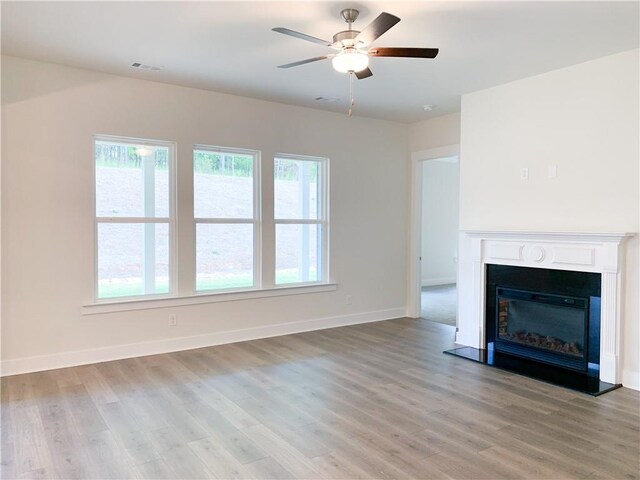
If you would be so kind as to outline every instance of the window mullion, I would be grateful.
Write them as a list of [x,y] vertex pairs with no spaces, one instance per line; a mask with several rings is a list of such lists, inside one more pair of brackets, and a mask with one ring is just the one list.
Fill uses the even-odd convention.
[[195,218],[195,223],[210,224],[254,224],[258,221],[256,219],[246,218]]
[[254,159],[253,182],[253,238],[254,242],[253,247],[253,262],[254,284],[255,288],[263,288],[262,244],[263,240],[262,229],[262,191],[261,187],[262,177],[262,162],[260,152],[256,152]]
[[99,223],[169,223],[169,224],[173,223],[172,219],[167,217],[96,217],[96,222]]
[[277,224],[294,224],[292,225],[301,224],[323,224],[325,221],[321,219],[276,219],[273,221]]
[[[274,212],[274,164],[271,160],[262,164],[262,168],[261,189],[262,193],[261,242],[262,278],[262,287],[267,289],[275,287],[275,235]],[[273,154],[269,152],[268,157],[272,158]]]

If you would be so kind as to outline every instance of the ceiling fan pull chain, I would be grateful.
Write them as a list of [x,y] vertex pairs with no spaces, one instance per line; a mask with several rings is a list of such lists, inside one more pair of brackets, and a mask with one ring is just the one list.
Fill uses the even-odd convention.
[[354,80],[353,82],[354,72],[352,71],[349,72],[350,86],[350,104],[348,114],[349,117],[353,116],[352,115],[352,111],[354,104],[355,106],[354,93]]

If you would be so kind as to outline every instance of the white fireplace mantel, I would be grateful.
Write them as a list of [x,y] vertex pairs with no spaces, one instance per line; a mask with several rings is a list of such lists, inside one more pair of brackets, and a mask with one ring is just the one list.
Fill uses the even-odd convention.
[[620,361],[620,336],[621,328],[620,306],[623,276],[622,247],[625,239],[634,235],[629,233],[572,233],[485,231],[461,231],[461,250],[460,254],[458,331],[456,337],[456,343],[476,348],[485,348],[485,278],[486,264],[493,264],[599,273],[602,275],[601,290],[601,333],[600,356],[600,380],[611,383],[620,383],[622,375]]

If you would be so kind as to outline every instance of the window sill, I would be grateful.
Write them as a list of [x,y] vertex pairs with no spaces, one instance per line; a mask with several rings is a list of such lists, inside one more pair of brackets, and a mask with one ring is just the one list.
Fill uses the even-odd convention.
[[81,307],[81,315],[88,315],[139,310],[193,305],[252,299],[303,294],[317,293],[337,290],[337,284],[333,283],[310,284],[269,288],[244,291],[211,293],[196,294],[188,296],[179,296],[149,299],[123,300],[85,305]]

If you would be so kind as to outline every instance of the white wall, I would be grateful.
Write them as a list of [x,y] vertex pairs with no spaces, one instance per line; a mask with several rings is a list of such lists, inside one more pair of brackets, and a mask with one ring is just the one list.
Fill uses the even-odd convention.
[[[596,232],[638,232],[639,228],[639,50],[633,50],[466,95],[462,99],[460,182],[460,230],[476,230]],[[624,327],[622,334],[623,348],[623,383],[640,389],[640,327],[638,297],[638,236],[628,243],[622,312]],[[466,315],[464,305],[470,301],[470,292],[460,291],[460,315]],[[548,166],[557,165],[557,178],[548,178]],[[529,168],[529,180],[520,180],[521,168]],[[466,253],[460,250],[460,262]]]
[[[280,333],[319,326],[402,316],[405,306],[407,219],[407,198],[401,194],[408,184],[407,125],[343,115],[104,74],[9,57],[2,58],[2,300],[2,355],[4,374],[30,369],[173,349],[269,333]],[[271,175],[271,160],[276,152],[330,157],[331,164],[331,273],[338,286],[337,291],[281,297],[82,316],[81,306],[92,302],[93,288],[92,134],[97,133],[176,141],[178,145],[178,210],[179,283],[186,286],[193,277],[193,252],[191,148],[194,143],[260,149],[267,180]],[[178,327],[168,327],[168,313],[178,314]],[[254,329],[234,336],[223,332]],[[352,304],[345,305],[345,295],[352,295]],[[307,323],[303,321],[327,318],[331,320]],[[269,180],[262,187],[270,190]]]
[[452,145],[456,145],[460,143],[460,125],[461,117],[460,113],[453,113],[432,118],[419,122],[414,123],[409,126],[409,152],[416,152]]
[[421,278],[423,286],[455,283],[458,240],[458,161],[429,160],[422,162],[423,183],[422,188],[422,246],[421,250],[422,266]]

